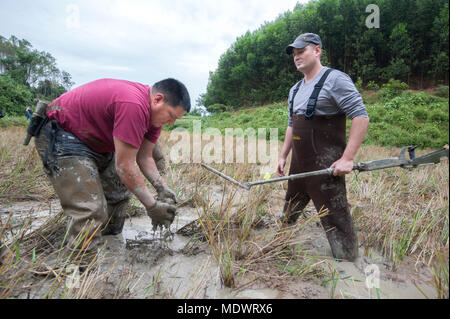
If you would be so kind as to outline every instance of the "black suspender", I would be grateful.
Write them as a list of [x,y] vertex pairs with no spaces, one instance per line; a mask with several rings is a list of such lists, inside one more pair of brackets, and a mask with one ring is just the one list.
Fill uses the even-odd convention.
[[320,80],[315,84],[314,89],[308,101],[306,113],[305,111],[305,119],[310,120],[312,120],[313,117],[315,112],[315,108],[317,103],[317,99],[319,94],[328,75],[333,69],[330,68],[325,71]]
[[[315,84],[314,89],[308,101],[307,108],[305,114],[305,119],[308,120],[312,120],[314,115],[317,102],[317,99],[321,89],[322,89],[324,83],[329,74],[334,69],[328,68],[317,83]],[[294,99],[296,95],[303,80],[301,80],[294,89],[293,93],[292,98],[290,101],[289,109],[291,118],[292,118],[293,112],[293,107]]]
[[303,80],[302,80],[298,82],[298,83],[294,89],[291,100],[289,102],[289,109],[290,117],[292,120],[293,112],[293,105],[295,97]]

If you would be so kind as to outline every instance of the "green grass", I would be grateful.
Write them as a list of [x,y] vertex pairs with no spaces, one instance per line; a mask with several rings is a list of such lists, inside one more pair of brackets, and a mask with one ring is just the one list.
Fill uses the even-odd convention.
[[400,96],[393,98],[386,102],[380,101],[366,106],[371,120],[368,134],[365,143],[370,144],[384,146],[388,146],[417,145],[423,148],[439,148],[448,143],[449,139],[449,117],[448,98],[443,98],[427,94],[423,92],[415,93],[407,91]]
[[[448,143],[449,139],[449,116],[448,97],[441,97],[421,92],[404,91],[399,96],[386,100],[380,98],[378,93],[371,91],[363,91],[362,95],[365,102],[370,119],[369,131],[365,139],[364,144],[376,145],[388,147],[399,147],[407,145],[417,145],[422,148],[439,148]],[[177,121],[174,126],[165,127],[165,131],[181,127],[193,132],[194,119],[201,121],[202,133],[208,128],[217,128],[224,135],[226,128],[240,128],[244,131],[248,128],[254,128],[256,133],[258,128],[278,128],[278,140],[283,141],[287,125],[288,113],[288,107],[286,101],[263,106],[244,108],[234,111],[217,113],[204,117],[188,115]],[[351,121],[347,120],[347,131],[350,127]],[[266,130],[266,138],[269,139],[269,130]]]
[[6,117],[0,119],[0,128],[3,128],[17,126],[28,126],[29,122],[26,118],[25,116],[4,116]]
[[254,129],[257,134],[258,128],[267,128],[266,137],[269,138],[269,132],[268,128],[278,128],[278,139],[283,141],[287,125],[288,117],[288,110],[287,105],[280,103],[275,103],[266,106],[245,108],[234,111],[217,113],[209,116],[199,117],[201,116],[186,116],[176,122],[174,126],[165,127],[165,130],[172,130],[179,127],[186,128],[189,132],[193,132],[194,124],[194,120],[200,120],[202,132],[205,132],[205,129],[210,128],[218,128],[221,134],[225,134],[225,128],[240,128],[244,131],[249,128]]

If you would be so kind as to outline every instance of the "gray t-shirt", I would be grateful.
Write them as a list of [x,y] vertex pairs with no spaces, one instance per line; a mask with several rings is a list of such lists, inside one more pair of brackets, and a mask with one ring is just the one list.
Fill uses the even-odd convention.
[[[319,94],[315,111],[315,115],[327,115],[344,114],[351,119],[358,117],[364,117],[369,118],[361,96],[350,77],[345,73],[338,70],[333,70],[328,76]],[[293,114],[304,114],[306,110],[308,101],[314,89],[314,85],[318,82],[328,67],[324,67],[314,78],[313,80],[307,83],[303,80],[295,97],[293,105]],[[290,89],[288,102],[292,97],[293,91],[297,83]],[[288,126],[292,126],[292,119],[289,114]]]

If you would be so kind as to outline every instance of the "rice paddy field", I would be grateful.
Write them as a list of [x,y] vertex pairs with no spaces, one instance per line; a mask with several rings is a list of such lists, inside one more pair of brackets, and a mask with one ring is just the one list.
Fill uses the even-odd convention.
[[[201,167],[200,163],[172,163],[169,153],[176,142],[166,130],[159,140],[168,165],[165,179],[179,198],[177,216],[169,232],[152,232],[150,219],[138,201],[134,199],[122,235],[104,236],[105,242],[100,252],[90,255],[82,250],[69,256],[61,246],[68,220],[62,211],[57,198],[42,169],[42,165],[32,143],[27,147],[22,145],[26,127],[2,127],[0,131],[0,239],[3,244],[0,271],[0,298],[122,298],[257,298],[336,299],[449,298],[449,161],[409,170],[396,168],[360,173],[351,173],[346,176],[348,197],[358,236],[360,257],[356,263],[334,260],[319,218],[328,211],[316,212],[311,202],[297,223],[289,227],[282,227],[280,222],[287,182],[257,186],[248,191],[236,187]],[[262,179],[261,164],[245,163],[210,165],[241,182]],[[400,149],[367,145],[361,148],[355,162],[366,161],[398,156]],[[80,234],[80,248],[84,247],[89,239]],[[416,149],[417,156],[426,153],[432,149]],[[191,147],[195,137],[189,132]]]

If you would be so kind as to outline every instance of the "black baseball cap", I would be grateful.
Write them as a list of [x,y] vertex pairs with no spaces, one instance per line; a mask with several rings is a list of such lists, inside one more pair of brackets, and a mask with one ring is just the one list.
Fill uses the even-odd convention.
[[310,43],[322,46],[322,42],[320,36],[316,34],[312,33],[304,33],[297,37],[293,43],[292,43],[286,47],[286,53],[290,55],[291,53],[292,55],[293,48],[301,49],[305,47]]

